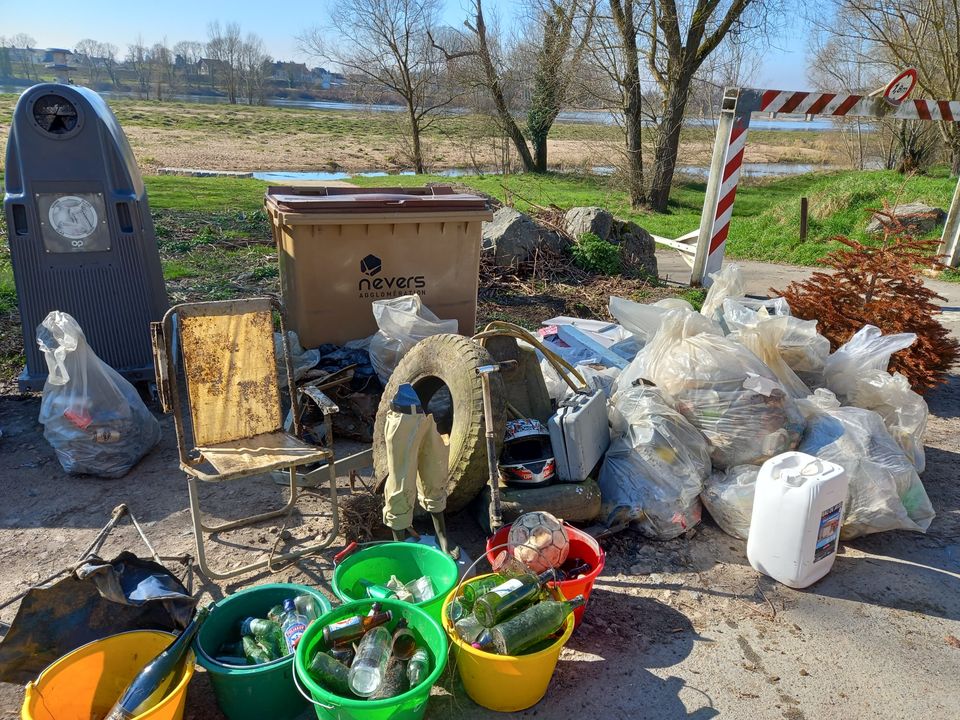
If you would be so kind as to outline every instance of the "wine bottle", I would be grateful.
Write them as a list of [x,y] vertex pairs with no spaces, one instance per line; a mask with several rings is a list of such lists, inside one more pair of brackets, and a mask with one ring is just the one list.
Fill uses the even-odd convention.
[[386,668],[390,658],[392,637],[389,631],[383,626],[377,626],[365,634],[357,649],[356,655],[349,672],[349,681],[350,689],[357,695],[361,697],[369,697],[377,692],[383,681]]
[[480,624],[487,628],[493,627],[512,615],[536,601],[540,596],[543,586],[556,579],[556,570],[550,569],[538,576],[530,575],[510,579],[487,592],[477,600],[474,606],[474,613]]
[[471,610],[477,599],[499,585],[510,579],[503,575],[495,574],[466,584],[462,587],[461,600],[466,610]]
[[584,597],[580,595],[569,601],[559,601],[547,600],[528,607],[516,615],[490,629],[491,643],[498,654],[514,656],[550,636],[562,627],[568,616],[585,602]]
[[273,660],[285,655],[285,643],[282,629],[278,623],[266,619],[247,617],[241,624],[241,636],[252,636],[262,647]]
[[242,646],[244,654],[249,664],[261,664],[270,662],[276,658],[273,656],[259,644],[253,636],[249,635],[244,635],[242,639]]
[[343,697],[350,697],[352,694],[350,690],[348,678],[349,674],[349,668],[338,660],[319,650],[311,660],[308,670],[315,680],[330,692]]
[[362,578],[358,581],[365,589],[367,597],[378,599],[388,599],[395,598],[396,594],[393,590],[382,585],[377,584]]
[[407,677],[410,690],[421,684],[427,677],[430,671],[430,656],[426,649],[421,647],[416,649],[413,655],[408,662],[406,669]]
[[209,615],[209,608],[201,608],[197,612],[193,620],[171,644],[154,658],[137,674],[105,717],[105,720],[128,720],[156,706],[169,692],[179,679],[183,667],[187,661],[191,644],[200,627]]
[[462,640],[467,643],[473,643],[485,629],[472,613],[455,622],[454,627],[457,633]]
[[351,642],[362,637],[370,630],[391,621],[393,617],[392,612],[388,610],[373,615],[363,616],[352,616],[325,626],[322,631],[327,647],[332,647],[336,644]]

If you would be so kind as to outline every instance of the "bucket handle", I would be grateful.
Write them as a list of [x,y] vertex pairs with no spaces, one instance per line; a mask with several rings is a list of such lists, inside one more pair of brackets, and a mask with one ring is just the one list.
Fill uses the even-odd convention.
[[307,694],[301,685],[298,676],[295,665],[294,664],[292,675],[296,687],[300,694],[310,703],[321,707],[327,710],[336,710],[339,718],[339,709],[335,706],[325,704],[317,701]]

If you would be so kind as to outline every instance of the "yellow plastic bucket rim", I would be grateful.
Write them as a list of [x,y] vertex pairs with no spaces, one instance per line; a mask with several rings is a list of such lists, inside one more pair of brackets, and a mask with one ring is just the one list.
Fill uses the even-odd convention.
[[[32,696],[36,691],[47,673],[56,667],[66,662],[70,658],[93,646],[120,636],[139,634],[149,634],[166,636],[172,638],[178,637],[174,633],[158,630],[131,630],[97,639],[83,645],[60,657],[45,668],[37,677],[35,681],[29,681],[25,687],[24,708],[28,706]],[[161,701],[150,710],[160,710],[186,690],[186,686],[191,680],[195,670],[195,662],[187,664],[186,670],[177,684]],[[191,647],[189,651],[191,656],[195,656]]]
[[[482,651],[475,648],[461,639],[449,619],[447,609],[461,585],[453,589],[446,597],[441,610],[443,627],[450,641],[460,650],[472,655],[496,662],[507,662],[514,663],[518,660],[523,661],[531,660],[550,655],[555,655],[559,657],[560,652],[570,638],[575,627],[575,618],[572,612],[565,621],[565,631],[553,644],[535,653],[516,656],[506,656]],[[464,585],[493,574],[489,573],[474,578],[465,582]],[[560,592],[555,587],[553,591],[556,596]]]

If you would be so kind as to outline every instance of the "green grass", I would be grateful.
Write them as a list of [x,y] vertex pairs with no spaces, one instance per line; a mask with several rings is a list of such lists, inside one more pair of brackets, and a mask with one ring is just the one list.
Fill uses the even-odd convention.
[[264,192],[268,184],[260,180],[227,177],[202,178],[165,175],[144,177],[152,210],[181,210],[203,212],[263,213]]
[[[741,184],[738,191],[727,249],[729,257],[815,266],[825,254],[843,246],[831,239],[837,235],[846,235],[865,242],[876,242],[864,231],[872,208],[881,208],[885,200],[891,203],[919,201],[947,208],[956,183],[942,173],[905,178],[892,171],[840,171],[831,173],[817,173]],[[667,213],[657,214],[633,211],[629,206],[627,195],[611,179],[591,176],[553,174],[544,176],[524,175],[501,176],[493,175],[457,178],[456,182],[488,194],[524,210],[536,205],[555,205],[563,209],[581,205],[597,205],[606,208],[621,218],[633,220],[655,235],[673,238],[699,227],[705,188],[704,182],[682,182],[674,189]],[[435,176],[398,176],[389,178],[357,178],[352,181],[359,185],[418,185],[428,182],[451,182],[450,178]],[[810,218],[807,241],[799,242],[799,210],[801,197],[809,197]]]

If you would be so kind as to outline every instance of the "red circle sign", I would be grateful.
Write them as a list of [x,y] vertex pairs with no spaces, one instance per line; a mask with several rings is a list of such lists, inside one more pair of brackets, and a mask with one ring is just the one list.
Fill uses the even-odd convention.
[[918,78],[917,72],[915,68],[909,68],[903,71],[890,81],[885,90],[883,96],[888,103],[894,106],[899,106],[903,101],[907,99],[915,86]]

